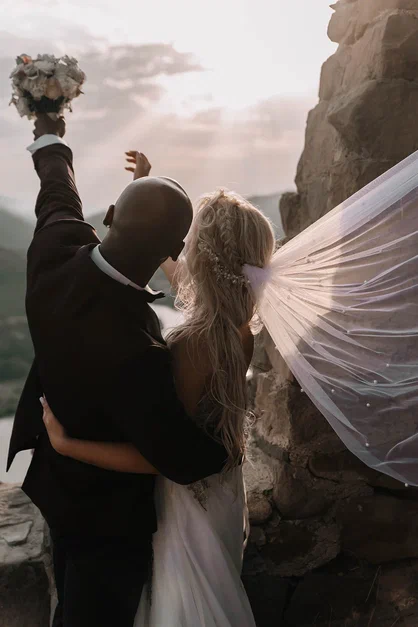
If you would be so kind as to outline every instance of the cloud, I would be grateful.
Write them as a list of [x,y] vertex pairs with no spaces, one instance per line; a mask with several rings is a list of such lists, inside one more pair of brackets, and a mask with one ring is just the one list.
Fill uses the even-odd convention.
[[[60,25],[57,39],[48,47],[51,52],[63,55],[68,41],[77,42],[80,51],[77,56],[88,77],[83,95],[74,104],[74,113],[68,115],[68,140],[74,151],[77,180],[87,209],[98,210],[113,201],[130,179],[124,169],[124,151],[137,148],[148,154],[156,174],[164,174],[179,178],[194,199],[204,191],[222,185],[250,194],[272,193],[291,187],[298,159],[302,148],[307,111],[315,103],[316,95],[266,99],[251,107],[233,112],[212,105],[211,93],[199,98],[200,111],[188,116],[163,112],[158,107],[166,92],[160,81],[164,77],[204,71],[192,54],[177,51],[171,44],[158,43],[142,45],[110,46],[104,40],[91,37],[88,31],[64,23]],[[3,31],[0,35],[0,51],[6,51],[7,56],[0,52],[0,194],[16,198],[25,206],[33,205],[38,186],[37,178],[30,168],[29,157],[24,154],[24,148],[31,140],[31,125],[25,120],[20,120],[14,108],[7,108],[10,92],[9,76],[15,55],[24,51],[30,54],[45,50],[44,40],[14,36]]]
[[203,69],[189,53],[180,53],[170,44],[158,43],[160,44],[151,44],[120,46],[110,46],[105,52],[90,52],[80,56],[80,63],[85,69],[86,73],[91,75],[94,81],[106,78],[119,82],[126,81],[126,90],[142,81],[165,75],[170,75],[194,71],[199,71]]
[[194,198],[205,191],[224,185],[245,194],[272,193],[293,187],[293,180],[298,160],[303,146],[306,115],[314,101],[314,97],[286,99],[275,98],[264,101],[232,118],[219,109],[209,109],[189,119],[179,120],[174,116],[167,116],[161,120],[158,129],[143,134],[144,144],[149,148],[151,157],[161,173],[169,173],[183,181]]

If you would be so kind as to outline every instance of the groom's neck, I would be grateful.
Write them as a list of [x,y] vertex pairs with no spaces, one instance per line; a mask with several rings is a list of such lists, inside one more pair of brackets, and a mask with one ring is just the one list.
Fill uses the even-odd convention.
[[100,245],[100,252],[104,258],[109,264],[135,284],[145,287],[157,269],[154,262],[147,259],[141,258],[138,254],[138,248],[134,251],[130,251],[128,247],[115,247],[106,237]]

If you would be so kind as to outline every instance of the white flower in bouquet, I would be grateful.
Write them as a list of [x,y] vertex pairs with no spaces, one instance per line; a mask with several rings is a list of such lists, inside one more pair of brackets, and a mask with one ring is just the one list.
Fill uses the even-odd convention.
[[66,108],[71,109],[71,101],[82,93],[81,88],[86,78],[85,74],[79,67],[77,60],[73,57],[65,56],[58,58],[52,55],[40,55],[34,60],[28,55],[23,54],[17,58],[15,67],[10,76],[13,90],[11,104],[15,105],[21,117],[26,116],[30,119],[35,118],[37,113],[45,113],[61,115]]
[[45,88],[45,92],[44,94],[48,99],[55,100],[63,96],[63,91],[60,82],[56,76],[50,78],[46,81]]
[[[29,102],[26,98],[22,97],[21,97],[14,101],[14,103],[20,116],[23,117],[28,114],[29,110],[30,112],[29,106]],[[29,117],[33,117],[32,114],[31,116],[27,116]]]

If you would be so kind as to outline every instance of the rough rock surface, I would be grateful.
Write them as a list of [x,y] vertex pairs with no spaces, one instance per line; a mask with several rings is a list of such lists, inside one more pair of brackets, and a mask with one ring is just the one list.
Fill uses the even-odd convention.
[[326,61],[322,69],[318,106],[309,113],[305,145],[296,176],[297,194],[284,194],[281,201],[281,213],[286,236],[292,237],[356,191],[418,148],[418,131],[416,125],[416,113],[418,101],[418,3],[414,0],[340,0],[334,5],[335,13],[331,20],[328,33],[331,39],[339,44],[337,52]]
[[[286,614],[282,625],[383,626],[418,625],[415,583],[416,562],[391,567],[392,560],[418,558],[417,526],[418,492],[366,467],[346,449],[294,380],[264,330],[258,339],[251,391],[256,419],[253,427],[251,453],[256,460],[261,455],[265,474],[268,468],[273,479],[271,490],[254,496],[250,490],[249,503],[256,526],[251,533],[246,562],[246,572],[268,574],[277,581],[278,590],[287,585]],[[325,62],[322,69],[318,104],[308,115],[305,146],[296,174],[297,193],[283,194],[279,208],[287,238],[291,238],[369,182],[418,149],[418,0],[338,0],[329,27],[329,38],[339,44],[337,52]],[[381,586],[386,572],[384,609],[363,602],[367,595],[378,566],[358,566],[365,563],[382,566]],[[343,580],[327,566],[342,555],[351,555],[364,577],[347,570]],[[389,578],[404,580],[398,591],[403,600],[397,605],[390,597]],[[330,614],[328,588],[335,591],[338,602]],[[294,580],[285,579],[304,576],[294,592]],[[261,498],[267,498],[271,511]]]
[[[312,519],[301,524],[296,521],[283,521],[273,513],[264,526],[254,525],[243,576],[243,580],[252,603],[258,627],[370,627],[415,627],[418,623],[418,560],[406,560],[381,566],[371,566],[354,556],[341,556],[304,577],[298,578],[287,575],[297,573],[299,563],[301,575],[305,570],[306,553],[310,554],[313,564],[315,550],[317,563],[329,562],[330,546],[338,541],[338,529],[332,517]],[[43,521],[39,513],[17,486],[1,484],[0,489],[0,544],[1,550],[0,573],[0,627],[47,627],[49,623],[50,605],[48,578],[50,574],[50,561]],[[367,499],[362,502],[363,510],[356,509],[358,502],[352,504],[357,517],[364,511],[373,516],[379,526],[374,531],[384,537],[386,523],[392,524],[391,517],[397,514],[393,504],[381,502],[377,512],[367,512]],[[261,459],[260,468],[257,475],[246,468],[248,482],[254,494],[257,480],[269,498],[272,475]],[[409,532],[413,541],[414,529],[411,523],[409,527],[401,527],[399,536]],[[401,536],[397,540],[395,549],[399,550],[404,540]],[[273,569],[267,569],[263,554],[272,563]],[[411,500],[408,505],[415,511],[417,505]],[[267,541],[272,543],[271,552],[267,548]],[[365,524],[357,518],[354,523]],[[311,538],[316,535],[317,539],[313,544]],[[352,510],[343,514],[351,516]]]
[[50,608],[49,582],[47,572],[49,562],[45,548],[44,522],[39,512],[17,485],[0,484],[0,627],[45,627],[49,624]]
[[[418,560],[394,563],[380,567],[373,567],[348,557],[344,557],[336,560],[324,568],[308,575],[296,584],[281,620],[277,624],[281,627],[365,627],[414,627],[418,624],[418,597],[417,574]],[[258,627],[269,627],[275,623],[265,623],[258,623]]]

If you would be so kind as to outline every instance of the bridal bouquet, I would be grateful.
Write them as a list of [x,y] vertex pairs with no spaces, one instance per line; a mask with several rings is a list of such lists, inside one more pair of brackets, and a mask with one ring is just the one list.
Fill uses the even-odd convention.
[[72,110],[71,101],[82,93],[81,88],[86,78],[86,74],[80,69],[76,59],[67,55],[59,58],[49,54],[39,55],[35,60],[23,53],[16,59],[16,66],[11,74],[13,94],[10,104],[15,105],[21,117],[27,116],[29,120],[33,118],[39,113],[49,113],[51,117],[61,115],[66,108]]

